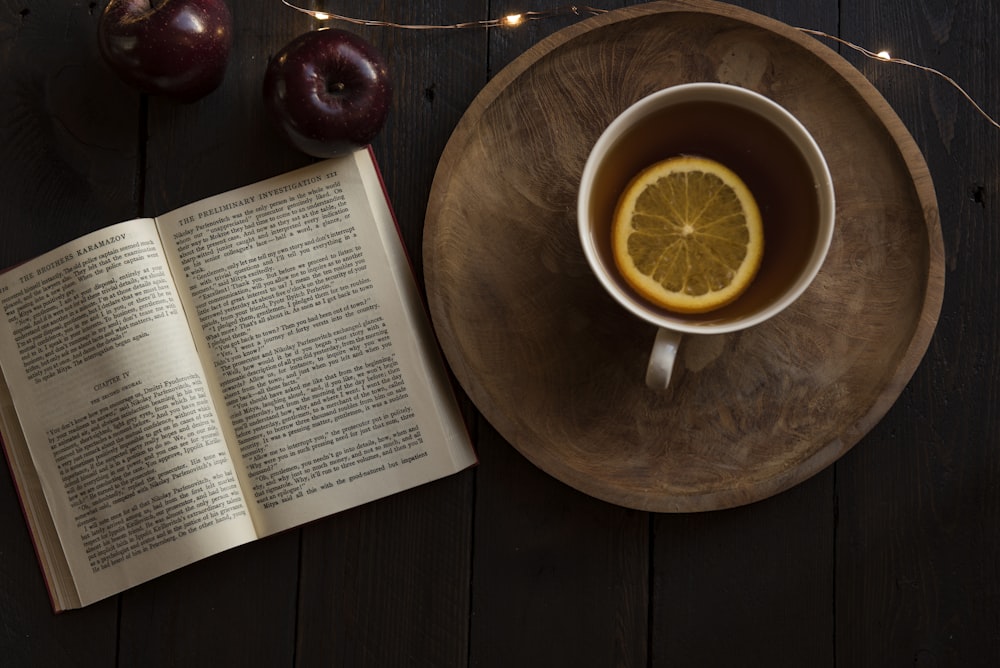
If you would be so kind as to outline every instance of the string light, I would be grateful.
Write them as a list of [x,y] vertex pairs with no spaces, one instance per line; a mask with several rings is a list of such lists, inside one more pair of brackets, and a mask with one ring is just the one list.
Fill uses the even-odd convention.
[[364,26],[385,27],[412,30],[435,30],[472,28],[517,27],[528,21],[540,20],[562,15],[597,15],[607,13],[608,10],[576,5],[568,5],[545,11],[532,11],[506,15],[500,18],[447,24],[407,24],[378,20],[361,19],[300,7],[287,0],[281,2],[290,8],[321,21],[336,20],[356,25]]
[[[568,5],[545,11],[531,11],[509,15],[499,18],[447,24],[407,24],[378,20],[359,19],[317,10],[312,10],[297,6],[289,0],[281,0],[284,5],[319,21],[335,20],[356,25],[413,30],[436,30],[478,28],[515,28],[528,21],[540,20],[562,15],[601,15],[610,10],[578,5]],[[953,79],[938,70],[902,59],[893,57],[885,50],[874,52],[843,39],[821,31],[798,27],[797,30],[810,35],[833,40],[872,59],[884,62],[912,67],[942,78],[952,86],[993,126],[1000,128],[1000,124],[982,109],[978,103]]]
[[912,67],[939,77],[946,81],[952,86],[973,106],[976,111],[995,127],[1000,128],[1000,124],[984,111],[976,101],[952,78],[938,70],[903,59],[892,57],[888,51],[884,50],[876,53],[840,38],[821,31],[801,27],[797,29],[805,33],[833,40],[871,59]]

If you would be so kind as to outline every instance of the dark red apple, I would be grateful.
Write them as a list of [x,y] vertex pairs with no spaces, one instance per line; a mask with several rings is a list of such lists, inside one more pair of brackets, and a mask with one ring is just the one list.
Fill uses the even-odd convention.
[[183,102],[193,102],[217,88],[223,79],[231,50],[233,27],[231,12],[224,0],[110,0],[100,17],[98,25],[98,42],[102,56],[119,77],[131,86],[150,94],[161,95]]
[[287,45],[270,60],[265,75],[263,93],[265,103],[276,128],[296,148],[314,157],[330,157],[346,153],[369,144],[383,127],[392,102],[392,86],[384,58],[375,47],[355,33],[338,29],[319,29],[299,36]]

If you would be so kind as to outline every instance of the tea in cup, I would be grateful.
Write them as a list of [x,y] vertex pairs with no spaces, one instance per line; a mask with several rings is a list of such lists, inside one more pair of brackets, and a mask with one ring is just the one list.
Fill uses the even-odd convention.
[[[583,250],[594,273],[608,293],[628,311],[659,328],[645,376],[648,386],[661,389],[668,387],[681,337],[686,334],[723,334],[760,324],[788,307],[808,288],[824,261],[833,236],[835,202],[832,180],[822,152],[805,127],[789,112],[766,96],[737,86],[715,83],[690,83],[664,89],[639,100],[614,119],[594,145],[583,170],[578,196],[578,225]],[[748,191],[759,215],[762,250],[749,282],[734,296],[702,312],[693,312],[657,295],[678,288],[667,284],[660,271],[651,272],[648,291],[636,279],[634,270],[623,266],[624,246],[620,205],[628,199],[622,195],[644,180],[652,182],[650,167],[689,163],[687,156],[712,166],[709,170],[734,175],[733,192]],[[695,290],[686,286],[678,292],[682,304],[699,302],[682,293]],[[749,252],[761,250],[748,241]],[[748,210],[747,223],[753,223],[752,210]]]

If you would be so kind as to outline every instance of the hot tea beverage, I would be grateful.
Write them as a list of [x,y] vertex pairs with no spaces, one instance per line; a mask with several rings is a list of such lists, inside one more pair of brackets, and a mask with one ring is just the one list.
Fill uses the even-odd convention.
[[[595,175],[591,201],[594,228],[593,237],[599,253],[611,259],[611,224],[618,199],[631,179],[647,166],[674,156],[693,155],[708,158],[724,165],[737,174],[750,190],[760,210],[764,231],[764,255],[756,277],[748,290],[732,304],[707,314],[676,316],[690,320],[725,321],[759,309],[777,299],[785,290],[785,286],[805,270],[810,257],[797,249],[810,249],[815,245],[820,225],[820,213],[817,187],[805,158],[785,133],[758,113],[730,104],[714,101],[692,101],[668,107],[641,119],[632,131],[611,147]],[[621,280],[622,289],[631,289]]]
[[[647,379],[653,386],[667,381],[681,333],[717,334],[739,330],[767,320],[795,301],[812,281],[825,258],[834,230],[834,196],[832,182],[823,154],[804,126],[792,114],[761,94],[734,86],[714,83],[692,83],[664,89],[639,100],[616,118],[598,139],[584,167],[578,198],[578,225],[583,249],[601,285],[626,309],[660,328]],[[747,289],[732,302],[706,313],[676,313],[641,296],[617,270],[612,247],[612,226],[618,201],[634,177],[652,164],[683,155],[699,156],[720,164],[735,173],[751,193],[758,208],[763,231],[763,252],[758,271]]]

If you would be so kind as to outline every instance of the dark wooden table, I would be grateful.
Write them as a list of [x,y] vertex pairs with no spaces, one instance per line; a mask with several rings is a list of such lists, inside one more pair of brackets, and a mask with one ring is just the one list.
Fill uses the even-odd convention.
[[[828,40],[867,77],[898,113],[926,158],[936,188],[947,257],[944,302],[936,331],[922,364],[885,418],[840,461],[787,492],[735,509],[693,514],[657,514],[629,510],[588,497],[532,466],[465,401],[480,460],[479,468],[214,557],[82,610],[53,616],[9,474],[0,471],[0,665],[9,666],[659,666],[1000,666],[1000,369],[998,360],[1000,277],[1000,132],[945,80],[912,68],[877,62]],[[234,54],[222,88],[195,104],[177,105],[141,96],[121,85],[99,61],[94,32],[103,2],[5,0],[0,12],[0,265],[11,265],[97,227],[140,215],[150,215],[303,165],[311,159],[283,145],[266,124],[259,93],[266,61],[285,42],[318,24],[274,0],[233,0],[236,28]],[[420,275],[424,213],[438,159],[464,111],[491,77],[540,39],[582,19],[569,15],[528,24],[516,30],[417,31],[353,27],[384,50],[392,66],[397,93],[389,123],[374,144],[407,245]],[[739,0],[735,5],[938,69],[955,78],[989,113],[999,114],[1000,17],[995,0]],[[342,14],[410,23],[446,24],[559,6],[558,1],[372,3],[346,0],[327,7]]]

